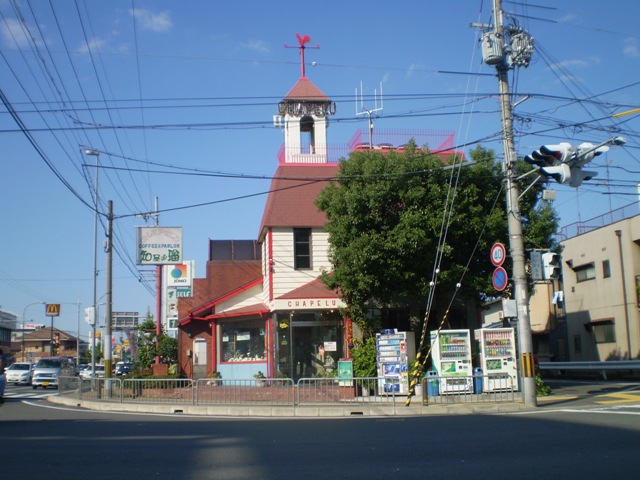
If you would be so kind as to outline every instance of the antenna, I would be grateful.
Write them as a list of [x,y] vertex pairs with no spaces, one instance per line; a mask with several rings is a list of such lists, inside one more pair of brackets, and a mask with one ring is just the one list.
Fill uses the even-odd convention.
[[[378,112],[382,112],[383,108],[382,86],[382,82],[380,82],[380,105],[378,108],[378,97],[377,92],[378,91],[374,90],[374,109],[366,109],[364,105],[362,80],[360,83],[360,97],[358,100],[358,90],[356,87],[356,116],[361,115],[368,115],[369,119],[369,148],[372,149],[373,147],[373,116],[378,117]],[[358,108],[358,103],[360,103],[360,111]]]

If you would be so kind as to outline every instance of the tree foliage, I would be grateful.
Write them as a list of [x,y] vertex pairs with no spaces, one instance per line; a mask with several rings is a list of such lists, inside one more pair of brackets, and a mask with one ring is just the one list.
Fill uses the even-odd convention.
[[141,368],[145,369],[150,368],[151,364],[155,361],[156,351],[156,326],[152,316],[148,313],[145,321],[138,326],[137,343],[138,358],[137,363]]
[[[322,278],[329,288],[340,289],[347,304],[351,318],[365,324],[365,310],[372,301],[382,305],[401,304],[409,299],[425,298],[437,268],[437,298],[450,298],[454,291],[464,296],[475,296],[480,299],[497,295],[492,286],[491,275],[495,267],[491,264],[489,253],[492,243],[499,241],[508,245],[508,235],[502,167],[492,151],[479,147],[471,151],[471,163],[461,168],[445,168],[447,164],[460,166],[460,159],[451,157],[445,164],[439,157],[412,144],[403,153],[370,151],[353,153],[341,162],[337,180],[326,187],[316,201],[318,208],[326,213],[329,222],[324,226],[329,233],[331,273],[325,273]],[[540,187],[528,191],[521,203],[522,222],[527,246],[548,245],[557,227],[557,219],[551,208],[539,202]]]

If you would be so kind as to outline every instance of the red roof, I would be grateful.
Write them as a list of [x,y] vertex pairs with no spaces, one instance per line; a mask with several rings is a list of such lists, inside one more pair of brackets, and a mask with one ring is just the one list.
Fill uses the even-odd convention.
[[287,164],[279,166],[272,181],[261,224],[258,239],[262,238],[265,228],[276,227],[285,227],[289,228],[302,227],[308,228],[323,227],[327,221],[326,215],[318,210],[315,204],[315,200],[321,191],[336,175],[339,169],[339,164]]
[[301,77],[284,98],[285,101],[296,101],[300,100],[309,101],[318,101],[327,102],[331,100],[306,77]]

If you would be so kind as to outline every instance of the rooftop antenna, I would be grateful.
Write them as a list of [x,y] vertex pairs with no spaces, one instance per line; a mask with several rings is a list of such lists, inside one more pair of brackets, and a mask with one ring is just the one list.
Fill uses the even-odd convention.
[[369,121],[369,148],[373,149],[373,116],[378,117],[378,112],[382,112],[383,108],[382,86],[382,82],[380,82],[380,105],[378,108],[378,100],[377,91],[374,90],[374,109],[366,109],[364,105],[362,81],[360,83],[360,94],[358,94],[358,90],[356,87],[355,97],[356,95],[356,116],[361,115],[368,115]]

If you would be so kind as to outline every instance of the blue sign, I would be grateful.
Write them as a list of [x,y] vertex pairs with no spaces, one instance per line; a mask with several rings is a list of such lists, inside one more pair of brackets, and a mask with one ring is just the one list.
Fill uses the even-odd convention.
[[494,288],[498,291],[502,291],[506,288],[508,281],[508,275],[506,271],[503,267],[497,267],[493,273],[492,280]]

